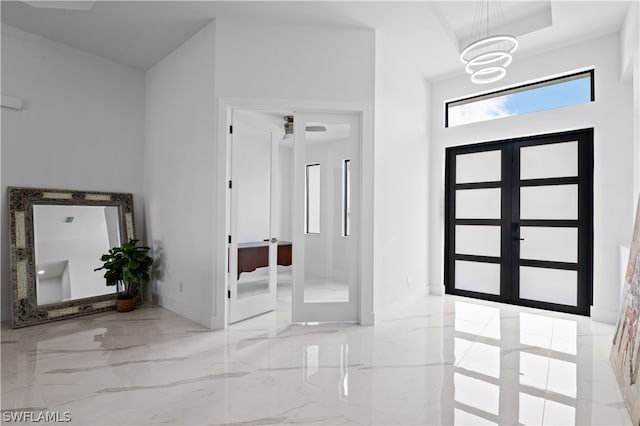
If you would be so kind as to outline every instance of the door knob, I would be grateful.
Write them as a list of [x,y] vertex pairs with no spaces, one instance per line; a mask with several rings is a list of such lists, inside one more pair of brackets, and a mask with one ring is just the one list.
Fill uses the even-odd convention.
[[273,243],[277,243],[278,241],[278,239],[274,237],[275,238],[271,238],[270,242]]

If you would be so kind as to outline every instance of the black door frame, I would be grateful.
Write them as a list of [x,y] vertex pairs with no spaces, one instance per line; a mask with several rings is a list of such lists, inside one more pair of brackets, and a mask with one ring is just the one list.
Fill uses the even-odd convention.
[[[445,148],[445,263],[444,276],[446,293],[505,303],[589,316],[593,297],[593,128],[584,129],[548,134],[530,136]],[[578,263],[569,263],[519,259],[520,226],[578,227]],[[578,177],[547,178],[522,180],[514,172],[520,170],[520,147],[550,144],[578,140]],[[569,270],[576,270],[578,275],[577,306],[572,306],[519,298],[519,269],[520,265]],[[561,185],[578,184],[578,220],[520,220],[520,188],[528,186]],[[488,225],[501,226],[501,257],[476,256],[455,254],[455,225]],[[483,188],[501,188],[501,219],[455,219],[455,190],[460,189],[478,189]],[[501,181],[456,184],[455,155],[487,151],[501,150]],[[500,264],[500,295],[495,295],[466,290],[455,289],[455,260],[479,261]]]

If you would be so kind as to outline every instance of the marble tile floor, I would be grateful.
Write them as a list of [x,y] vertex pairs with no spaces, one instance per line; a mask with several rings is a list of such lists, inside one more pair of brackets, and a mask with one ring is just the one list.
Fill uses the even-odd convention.
[[630,421],[608,359],[613,327],[581,317],[449,296],[428,296],[417,300],[372,327],[341,324],[307,325],[290,324],[287,299],[279,299],[279,310],[231,326],[227,331],[210,331],[160,307],[147,307],[123,314],[112,312],[16,330],[3,326],[1,371],[3,423],[11,413],[29,412],[68,413],[71,424],[84,425],[192,425],[343,424],[414,425],[427,424],[581,424],[630,425]]

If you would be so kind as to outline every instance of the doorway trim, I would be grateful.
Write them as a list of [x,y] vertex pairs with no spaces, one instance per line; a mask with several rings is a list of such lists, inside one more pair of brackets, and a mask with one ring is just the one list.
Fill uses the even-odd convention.
[[[587,128],[567,131],[532,135],[508,139],[454,146],[445,149],[445,185],[444,272],[445,293],[516,305],[589,316],[590,308],[593,303],[594,197],[593,179],[594,175],[594,128]],[[479,152],[490,150],[500,150],[507,155],[501,162],[501,180],[497,182],[489,182],[469,185],[486,188],[500,188],[504,191],[508,191],[507,199],[518,200],[516,205],[520,205],[518,191],[521,185],[519,176],[513,175],[513,168],[519,169],[519,160],[511,150],[512,146],[530,146],[567,142],[573,136],[585,145],[578,152],[578,176],[574,178],[544,178],[537,181],[552,181],[556,184],[570,183],[582,185],[584,189],[579,197],[578,208],[577,229],[584,231],[584,239],[579,240],[577,269],[579,277],[586,281],[586,288],[581,292],[579,283],[577,289],[577,306],[572,306],[519,298],[519,288],[513,288],[513,283],[519,281],[507,276],[515,274],[514,258],[510,242],[512,233],[504,225],[513,222],[513,206],[504,202],[505,195],[501,196],[501,218],[497,220],[502,226],[501,247],[501,254],[497,263],[495,258],[487,261],[501,265],[500,294],[492,294],[466,290],[456,289],[452,278],[453,272],[453,263],[456,257],[455,250],[455,233],[450,230],[456,225],[454,198],[456,189],[454,157],[459,154]],[[549,265],[558,262],[526,260],[527,266]],[[560,223],[548,226],[563,226]],[[466,184],[456,184],[461,187]],[[549,222],[562,222],[551,220]]]
[[264,110],[287,110],[301,112],[340,113],[354,113],[360,115],[361,136],[359,144],[361,162],[360,183],[360,200],[361,204],[359,270],[359,291],[358,324],[363,325],[373,325],[375,321],[373,307],[373,247],[374,225],[373,217],[374,163],[374,133],[373,106],[368,103],[258,98],[226,97],[218,97],[216,104],[216,119],[217,169],[214,199],[218,207],[215,211],[213,239],[214,253],[214,286],[212,303],[214,307],[211,318],[210,329],[226,329],[228,325],[228,301],[227,297],[228,283],[228,236],[230,232],[230,193],[228,185],[231,175],[231,141],[229,129],[233,109]]

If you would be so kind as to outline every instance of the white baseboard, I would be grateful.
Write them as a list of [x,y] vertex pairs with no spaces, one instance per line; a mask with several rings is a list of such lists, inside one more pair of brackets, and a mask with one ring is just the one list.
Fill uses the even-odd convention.
[[591,305],[590,313],[591,319],[594,321],[606,323],[615,325],[617,322],[619,314],[617,311],[599,309]]
[[360,317],[359,325],[364,326],[371,326],[375,325],[375,315],[372,311]]
[[192,307],[186,304],[171,298],[165,296],[159,295],[158,298],[158,305],[175,313],[189,320],[199,324],[209,329],[212,329],[211,325],[212,325],[210,316],[203,317],[195,315],[194,311]]
[[222,316],[211,316],[209,322],[209,328],[212,330],[224,330],[225,328],[225,324],[224,317]]
[[378,312],[375,319],[377,320],[389,318],[393,317],[395,312],[396,313],[415,301],[417,298],[426,296],[428,292],[428,287],[424,284],[416,284],[418,285],[407,286],[408,290],[406,294],[401,298],[397,300],[391,304],[381,309],[382,312]]

